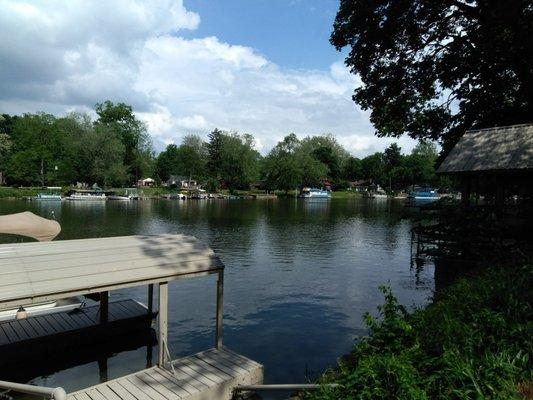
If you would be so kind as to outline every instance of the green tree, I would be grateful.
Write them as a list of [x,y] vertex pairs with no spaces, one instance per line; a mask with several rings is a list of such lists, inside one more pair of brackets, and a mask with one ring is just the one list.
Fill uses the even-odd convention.
[[396,143],[392,143],[389,147],[385,149],[383,156],[384,166],[387,177],[389,190],[393,190],[393,180],[395,181],[399,177],[401,164],[402,166],[403,157],[401,153],[401,149]]
[[208,175],[216,180],[220,180],[221,167],[222,163],[222,155],[223,139],[224,133],[220,130],[215,128],[208,136],[208,142],[206,145],[208,159],[207,160],[207,171]]
[[362,83],[355,91],[354,100],[365,110],[371,110],[371,120],[379,136],[399,136],[405,133],[416,139],[439,140],[447,152],[466,129],[530,122],[533,111],[533,10],[530,0],[487,1],[461,0],[430,1],[426,0],[396,1],[341,0],[330,41],[339,50],[349,46],[350,50],[345,61],[351,72],[359,76]]
[[[329,168],[323,163],[319,161],[311,149],[308,138],[301,141],[297,138],[295,134],[291,134],[286,137],[274,147],[266,158],[265,162],[264,173],[265,180],[269,189],[278,189],[287,191],[298,187],[307,186],[316,186],[320,184],[320,179],[326,177]],[[328,155],[332,154],[327,150]],[[316,149],[324,148],[320,146]]]
[[355,157],[349,157],[345,164],[344,169],[343,175],[344,179],[352,181],[362,178],[362,164],[360,159]]
[[377,152],[372,155],[367,156],[361,160],[361,169],[362,175],[364,179],[370,179],[379,184],[383,184],[385,180],[385,169],[383,153]]
[[7,173],[10,183],[29,185],[39,185],[44,186],[50,183],[57,184],[57,182],[51,182],[51,176],[62,156],[63,152],[60,134],[55,124],[55,116],[48,114],[40,113],[38,114],[25,114],[21,117],[15,120],[12,129],[11,138],[13,143],[12,152],[7,168]]
[[[3,173],[6,167],[10,154],[12,146],[11,135],[7,132],[11,132],[11,127],[6,120],[6,116],[0,114],[0,174],[2,174],[0,180],[0,184],[2,184],[4,179]],[[7,115],[7,119],[11,116]]]
[[421,141],[415,147],[410,155],[406,157],[405,164],[405,168],[407,179],[411,185],[419,184],[423,185],[428,184],[433,184],[437,183],[437,178],[435,172],[435,166],[438,155],[436,146],[433,142],[425,141]]
[[301,185],[302,175],[301,167],[298,162],[296,151],[297,151],[300,143],[295,134],[289,134],[272,149],[264,160],[263,175],[266,185],[269,190],[277,189],[286,191],[296,188]]
[[254,148],[255,144],[253,136],[248,134],[226,133],[222,135],[222,144],[220,154],[220,164],[218,169],[220,174],[220,178],[223,180],[230,191],[237,189],[248,189],[250,184],[259,179],[260,163],[261,156]]
[[95,124],[105,126],[115,132],[121,140],[124,147],[123,158],[123,164],[126,168],[128,175],[128,179],[135,182],[142,176],[147,175],[151,170],[151,166],[153,159],[153,153],[151,139],[147,131],[145,124],[137,119],[134,114],[131,106],[123,103],[119,103],[115,104],[108,100],[104,102],[95,104],[95,108],[98,118]]
[[176,173],[176,166],[178,163],[178,147],[174,144],[169,144],[164,151],[161,152],[157,157],[155,163],[155,173],[159,180],[163,181],[167,181],[171,175]]

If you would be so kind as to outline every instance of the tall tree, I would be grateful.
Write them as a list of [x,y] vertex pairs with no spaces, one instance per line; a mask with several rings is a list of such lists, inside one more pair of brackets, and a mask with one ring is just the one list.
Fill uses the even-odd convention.
[[392,143],[389,147],[385,149],[384,154],[384,164],[385,172],[387,176],[389,190],[393,190],[393,178],[398,177],[398,169],[401,166],[403,158],[401,153],[401,149],[396,143]]
[[343,175],[344,179],[353,181],[362,178],[362,172],[361,159],[354,157],[349,157],[345,164],[344,169]]
[[155,175],[162,181],[167,181],[171,175],[176,174],[176,167],[179,161],[178,160],[179,156],[178,147],[174,144],[169,144],[164,151],[161,152],[157,157],[155,163]]
[[255,142],[253,136],[248,134],[229,133],[222,135],[221,157],[219,169],[220,176],[227,186],[230,191],[237,189],[248,189],[250,184],[259,179],[260,160],[261,156],[255,149]]
[[397,1],[341,0],[330,42],[339,50],[350,47],[346,62],[352,73],[359,75],[363,84],[355,90],[354,100],[365,110],[371,109],[371,120],[379,136],[399,136],[407,132],[412,138],[439,140],[446,153],[466,129],[530,122],[533,114],[533,9],[531,0],[484,1],[466,0],[425,0]]
[[7,173],[11,183],[46,186],[48,184],[56,184],[59,182],[51,182],[51,176],[62,156],[64,148],[60,145],[62,143],[60,135],[55,124],[55,116],[48,114],[40,113],[38,114],[25,114],[21,117],[15,120],[12,129],[11,138],[13,142],[13,152],[10,158]]
[[361,168],[362,174],[364,179],[371,179],[375,182],[382,185],[385,180],[385,170],[383,158],[383,153],[378,152],[361,159]]
[[143,175],[147,174],[150,169],[153,156],[152,144],[146,128],[145,124],[137,119],[133,112],[132,107],[123,103],[119,103],[115,104],[109,100],[95,105],[95,110],[98,116],[96,125],[103,125],[115,131],[121,140],[124,147],[123,159],[123,163],[129,174],[129,181],[136,181]]
[[210,176],[218,181],[220,178],[220,171],[222,160],[223,133],[223,132],[216,128],[208,135],[208,142],[206,146],[208,155],[207,167],[207,171]]

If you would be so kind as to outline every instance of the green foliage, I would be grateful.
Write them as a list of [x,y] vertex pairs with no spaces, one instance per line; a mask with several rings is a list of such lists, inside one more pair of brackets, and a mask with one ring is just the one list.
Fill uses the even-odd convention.
[[295,134],[290,134],[275,146],[264,160],[263,168],[267,189],[278,189],[288,191],[303,186],[314,186],[319,185],[321,178],[326,178],[328,171],[328,166],[318,159],[325,152],[327,157],[333,157],[331,150],[322,146],[310,151],[312,147],[309,140],[299,141]]
[[248,189],[251,183],[259,179],[260,165],[261,156],[254,148],[255,145],[253,136],[248,134],[227,133],[222,135],[222,145],[220,151],[220,163],[217,169],[220,177],[230,191],[237,189]]
[[439,140],[447,152],[464,131],[473,127],[480,128],[530,122],[533,114],[533,70],[530,63],[523,61],[533,59],[533,8],[530,1],[519,0],[497,1],[450,0],[430,1],[425,0],[395,1],[341,0],[330,42],[339,50],[349,46],[350,52],[345,61],[351,72],[359,76],[362,83],[355,91],[354,99],[364,110],[371,109],[371,120],[380,136],[399,136],[407,132],[412,138]]
[[533,266],[528,265],[520,267],[494,268],[477,275],[462,279],[443,293],[438,295],[426,308],[409,313],[397,301],[388,288],[382,288],[385,298],[385,304],[379,307],[379,320],[367,314],[363,316],[369,329],[369,336],[359,340],[353,351],[353,362],[340,364],[336,371],[329,372],[322,378],[322,382],[335,382],[341,385],[335,388],[324,386],[319,392],[309,395],[309,399],[472,399],[519,399],[518,384],[531,382],[533,378],[532,367],[533,345],[531,333],[533,317],[530,289],[533,283]]
[[132,107],[123,103],[115,104],[108,100],[103,103],[96,104],[95,109],[98,116],[95,126],[104,126],[114,132],[121,141],[124,148],[123,155],[123,164],[126,169],[127,178],[131,183],[135,183],[143,176],[147,175],[150,171],[151,162],[153,157],[152,143],[149,135],[143,122],[139,121],[133,113]]

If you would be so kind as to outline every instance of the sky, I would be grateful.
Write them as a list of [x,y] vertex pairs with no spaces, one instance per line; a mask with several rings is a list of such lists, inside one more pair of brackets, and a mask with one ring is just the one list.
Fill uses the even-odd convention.
[[[0,112],[14,114],[42,111],[60,115],[73,111],[93,113],[94,104],[107,100],[130,104],[138,117],[146,123],[157,151],[170,143],[180,143],[183,136],[193,133],[205,137],[213,128],[254,134],[258,151],[265,154],[288,133],[295,133],[299,137],[330,133],[354,155],[361,157],[383,149],[396,139],[376,137],[367,112],[360,109],[351,99],[354,90],[360,83],[358,77],[349,73],[343,62],[345,53],[338,52],[328,42],[338,5],[338,0],[117,0],[97,1],[75,0],[0,0]],[[401,137],[398,142],[407,153],[416,144],[410,139]]]

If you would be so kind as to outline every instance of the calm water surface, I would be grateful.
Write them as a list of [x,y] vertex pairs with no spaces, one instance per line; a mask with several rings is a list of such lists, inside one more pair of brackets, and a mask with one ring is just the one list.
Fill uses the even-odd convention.
[[[292,199],[281,200],[179,201],[157,200],[137,202],[109,202],[105,203],[0,201],[0,215],[27,210],[48,218],[54,213],[63,228],[57,240],[139,234],[180,233],[196,236],[214,249],[225,264],[224,345],[265,365],[266,383],[294,383],[316,378],[326,367],[334,365],[338,357],[350,351],[356,337],[366,332],[361,316],[366,311],[374,311],[383,300],[377,286],[388,283],[401,302],[407,305],[425,304],[433,289],[433,265],[427,265],[419,273],[410,268],[410,213],[401,201],[353,199],[311,203]],[[213,346],[216,276],[211,276],[170,283],[169,346],[173,357],[188,355]],[[40,376],[37,368],[32,382],[53,386],[59,385],[70,391],[98,383],[100,379],[111,379],[145,368],[150,347],[143,345],[136,349],[81,359],[59,371]],[[112,299],[131,298],[146,302],[146,288],[135,288],[112,293]]]

